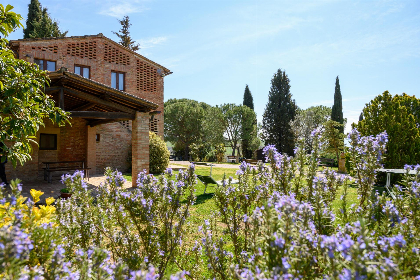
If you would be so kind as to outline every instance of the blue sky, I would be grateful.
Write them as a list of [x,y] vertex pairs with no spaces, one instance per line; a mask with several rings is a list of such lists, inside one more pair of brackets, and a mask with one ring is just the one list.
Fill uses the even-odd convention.
[[[419,96],[420,82],[420,1],[345,1],[323,0],[316,1],[198,0],[156,1],[148,0],[40,0],[41,4],[49,9],[50,16],[58,21],[62,30],[68,30],[70,36],[104,33],[109,38],[118,40],[111,31],[118,31],[120,26],[116,19],[128,15],[132,23],[131,36],[142,45],[139,53],[172,70],[173,74],[165,78],[165,100],[172,98],[189,98],[215,105],[225,103],[242,104],[244,88],[247,83],[253,95],[256,113],[260,122],[266,105],[272,76],[280,68],[285,70],[290,80],[292,95],[300,109],[316,105],[332,106],[336,76],[339,75],[343,101],[343,112],[349,123],[356,121],[365,104],[387,89],[393,94],[405,93]],[[28,0],[0,1],[4,4],[13,4],[15,12],[20,13],[26,21]],[[21,39],[24,31],[18,29],[8,39]]]

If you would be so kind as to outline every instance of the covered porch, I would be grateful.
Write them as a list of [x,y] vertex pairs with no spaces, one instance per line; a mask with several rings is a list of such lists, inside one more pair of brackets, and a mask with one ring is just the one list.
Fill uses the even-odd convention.
[[92,176],[98,173],[103,175],[103,166],[107,165],[113,167],[118,166],[112,161],[124,161],[118,154],[124,150],[127,155],[131,151],[131,167],[134,187],[139,172],[149,169],[149,121],[150,115],[159,105],[133,95],[115,89],[108,86],[69,72],[63,67],[59,71],[48,73],[51,80],[50,86],[45,89],[45,93],[49,95],[60,108],[71,114],[70,125],[59,127],[47,121],[46,126],[40,129],[36,136],[39,146],[33,145],[32,160],[14,169],[9,163],[7,167],[8,179],[21,178],[23,183],[38,180],[42,177],[46,162],[84,161]]

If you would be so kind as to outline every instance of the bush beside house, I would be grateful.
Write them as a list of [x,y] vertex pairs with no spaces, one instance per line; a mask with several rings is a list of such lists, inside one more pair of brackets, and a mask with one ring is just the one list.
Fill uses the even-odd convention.
[[169,164],[169,158],[170,154],[165,142],[161,137],[152,132],[149,132],[149,145],[150,169],[150,173],[154,174],[159,173],[163,173]]

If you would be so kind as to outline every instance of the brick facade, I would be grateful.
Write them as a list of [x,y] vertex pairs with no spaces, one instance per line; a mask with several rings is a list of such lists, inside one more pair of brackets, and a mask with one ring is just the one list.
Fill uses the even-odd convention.
[[147,113],[136,112],[135,119],[132,124],[132,184],[135,188],[137,179],[139,173],[143,171],[149,172],[149,116]]
[[[164,76],[171,73],[169,70],[126,48],[100,34],[92,36],[80,36],[61,38],[39,39],[30,39],[11,41],[12,47],[17,53],[17,57],[33,63],[35,59],[39,59],[56,61],[56,71],[62,67],[67,68],[70,72],[74,72],[75,65],[90,67],[90,79],[106,85],[111,86],[111,71],[116,71],[125,73],[125,91],[136,96],[140,97],[159,105],[158,110],[160,113],[154,116],[157,129],[157,133],[163,137],[163,123],[164,117],[163,113],[164,99]],[[19,44],[18,48],[13,46]]]
[[96,132],[99,136],[99,140],[96,144],[96,173],[103,174],[106,167],[110,167],[114,169],[117,169],[122,172],[127,172],[131,166],[131,161],[129,158],[131,155],[131,137],[131,130],[127,128],[120,123],[114,123],[97,126]]
[[26,161],[23,167],[18,163],[15,169],[9,161],[6,165],[6,174],[8,179],[13,179],[18,178],[22,180],[29,180],[43,176],[43,169],[46,165],[41,162],[86,160],[87,143],[86,138],[86,121],[82,119],[72,119],[72,125],[67,124],[66,126],[60,127],[53,125],[50,121],[46,121],[45,127],[41,127],[36,136],[39,144],[39,138],[41,133],[50,134],[57,134],[57,150],[39,150],[38,145],[32,144],[32,160]]
[[[135,120],[131,121],[117,122],[90,127],[85,119],[79,118],[71,118],[71,126],[59,127],[47,121],[45,128],[41,128],[37,135],[38,142],[40,133],[57,134],[57,150],[39,150],[37,145],[33,145],[32,160],[25,163],[23,167],[18,164],[15,170],[9,162],[6,167],[8,179],[18,178],[25,180],[30,180],[37,176],[43,176],[44,161],[62,161],[85,160],[91,169],[91,174],[103,174],[104,170],[108,166],[123,172],[128,171],[131,167],[129,158],[132,154],[133,183],[138,172],[144,169],[148,170],[149,151],[148,146],[148,133],[149,129],[155,132],[163,137],[164,76],[171,73],[168,69],[138,54],[99,34],[94,36],[40,39],[30,39],[11,41],[11,46],[17,57],[33,63],[37,59],[56,61],[56,71],[62,67],[73,73],[76,65],[90,67],[90,79],[111,87],[111,71],[121,72],[125,73],[125,92],[152,102],[159,106],[153,114],[137,112]],[[99,134],[99,141],[95,138]]]

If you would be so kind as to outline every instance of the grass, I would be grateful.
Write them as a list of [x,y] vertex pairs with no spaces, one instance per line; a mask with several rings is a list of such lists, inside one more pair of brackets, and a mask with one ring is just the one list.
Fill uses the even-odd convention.
[[[203,225],[205,220],[210,219],[217,210],[214,198],[213,198],[216,186],[209,184],[204,195],[204,190],[205,186],[198,180],[196,187],[196,194],[197,198],[195,203],[190,210],[191,214],[186,225],[186,235],[184,241],[187,246],[191,246],[202,237],[198,230],[198,227]],[[224,176],[229,177],[237,178],[236,175],[237,168],[232,168],[212,167],[212,177],[217,181],[222,180]],[[347,198],[348,206],[358,203],[357,194],[357,190],[353,185],[348,188],[348,194]],[[340,188],[337,193],[336,199],[333,203],[333,208],[334,214],[338,214],[340,208],[341,200],[340,198],[343,192],[343,188]],[[210,175],[210,167],[206,166],[196,165],[196,175]],[[169,275],[179,270],[174,264],[169,264],[166,274]],[[227,243],[229,249],[232,245],[230,237],[227,233],[223,233],[223,238]],[[123,176],[128,180],[131,181],[131,175],[127,174]],[[206,279],[212,275],[204,275]],[[176,175],[179,172],[174,170]],[[183,167],[187,167],[187,165],[183,165]],[[220,223],[222,227],[224,226]]]
[[[191,210],[190,223],[196,227],[196,228],[204,223],[204,220],[210,218],[212,214],[216,209],[215,203],[213,197],[216,185],[209,184],[205,195],[204,192],[205,186],[198,180],[196,187],[196,193],[197,199],[195,204]],[[212,177],[217,181],[222,180],[225,174],[228,179],[229,175],[236,179],[236,168],[232,168],[212,167]],[[348,189],[347,194],[348,192],[347,198],[348,206],[358,203],[357,194],[357,188],[351,185]],[[338,214],[339,209],[341,202],[341,196],[343,193],[343,188],[340,188],[337,193],[335,201],[333,203],[333,209],[335,214]],[[206,166],[196,165],[196,175],[210,175],[210,167]],[[128,180],[131,181],[131,175],[127,174],[123,176]],[[331,169],[338,171],[336,167]],[[175,174],[179,172],[174,170]],[[187,167],[187,165],[179,165],[183,166]],[[319,170],[323,169],[322,166]]]

